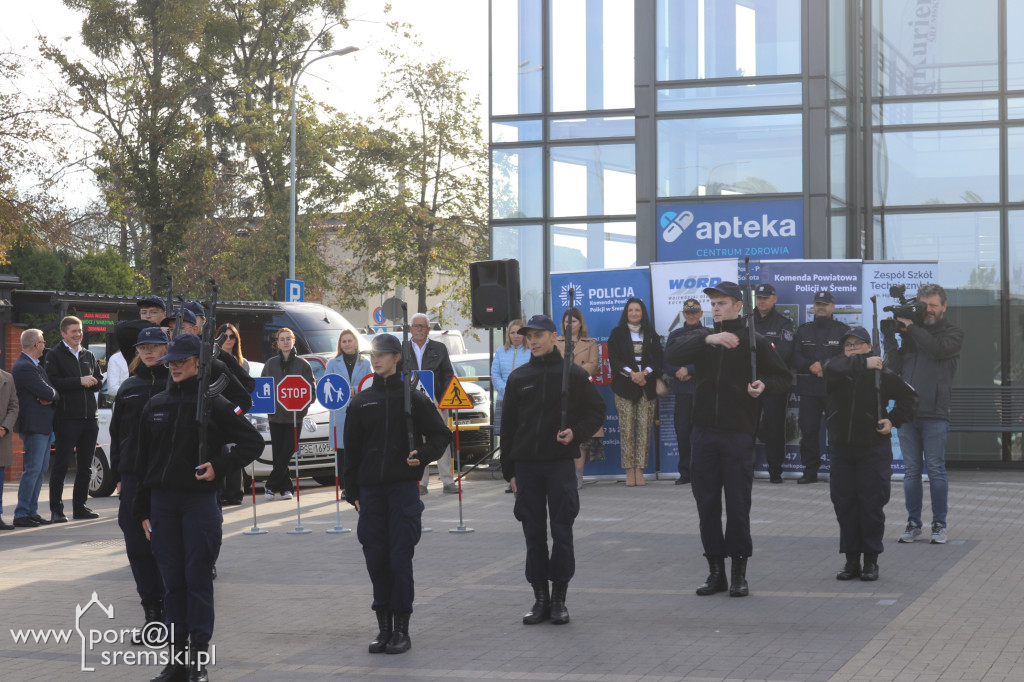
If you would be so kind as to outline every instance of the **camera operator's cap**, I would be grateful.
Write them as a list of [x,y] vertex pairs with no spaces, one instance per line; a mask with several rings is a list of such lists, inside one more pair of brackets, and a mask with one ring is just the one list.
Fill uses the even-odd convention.
[[168,344],[169,340],[165,331],[160,326],[152,326],[141,330],[138,335],[137,340],[133,345],[137,346],[145,344]]
[[547,331],[557,333],[557,329],[551,318],[542,314],[538,314],[531,317],[527,323],[519,328],[518,335],[526,336],[526,331],[531,330]]
[[733,282],[723,281],[718,284],[714,287],[704,288],[704,293],[709,296],[716,295],[722,295],[731,297],[737,300],[742,300],[743,296],[739,285]]
[[191,311],[196,318],[201,317],[206,318],[206,312],[204,306],[198,301],[189,301],[184,304],[184,308],[189,311]]
[[825,303],[834,303],[834,298],[830,291],[823,290],[817,292],[814,297],[814,303],[822,302]]
[[375,353],[391,353],[402,354],[402,345],[398,338],[388,333],[382,333],[374,336],[371,341],[371,348],[370,352]]
[[864,327],[858,326],[854,326],[848,330],[841,340],[841,344],[849,337],[854,337],[870,344],[871,342],[871,337],[869,332]]
[[150,295],[142,298],[138,299],[137,304],[138,307],[157,307],[166,312],[166,305],[163,299],[159,296],[154,295]]
[[175,337],[169,344],[167,353],[159,359],[159,362],[167,362],[184,360],[191,357],[200,355],[201,347],[201,342],[198,336],[190,333],[186,333]]
[[776,295],[776,291],[773,285],[767,283],[759,284],[755,290],[756,297],[768,297]]
[[691,298],[685,301],[682,308],[683,312],[702,312],[702,307],[699,301]]

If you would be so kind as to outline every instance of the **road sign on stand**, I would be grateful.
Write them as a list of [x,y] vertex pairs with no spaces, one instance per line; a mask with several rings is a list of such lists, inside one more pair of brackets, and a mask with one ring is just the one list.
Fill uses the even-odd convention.
[[438,405],[439,409],[460,409],[471,408],[473,404],[472,400],[463,388],[457,377],[453,376]]
[[298,280],[286,279],[285,284],[285,296],[286,302],[304,302],[304,281]]
[[383,307],[377,307],[373,312],[373,317],[374,321],[378,324],[385,324],[386,318]]
[[302,411],[313,401],[313,388],[305,378],[299,375],[288,375],[278,384],[276,393],[277,401],[285,410],[295,412]]
[[433,402],[435,400],[434,385],[434,373],[430,370],[413,370],[413,388],[423,393]]
[[255,389],[251,392],[252,406],[247,413],[255,413],[270,414],[276,411],[274,377],[259,377],[254,379],[255,383]]
[[323,407],[329,410],[337,410],[343,408],[348,402],[351,396],[351,388],[347,380],[339,374],[331,373],[322,376],[316,387],[316,396]]

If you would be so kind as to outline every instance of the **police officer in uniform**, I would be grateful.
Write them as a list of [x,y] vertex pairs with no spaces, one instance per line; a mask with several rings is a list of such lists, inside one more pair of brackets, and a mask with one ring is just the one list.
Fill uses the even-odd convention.
[[[762,283],[755,288],[755,309],[752,313],[756,332],[765,337],[773,346],[776,352],[787,366],[791,364],[794,336],[794,326],[792,320],[778,311],[776,307],[777,295],[774,286],[768,283]],[[771,483],[783,484],[782,469],[786,453],[785,425],[789,397],[787,391],[780,394],[762,396],[763,439],[765,444],[767,464]]]
[[[221,395],[213,396],[203,452],[199,452],[200,435],[195,413],[200,386],[198,375],[201,340],[195,334],[181,334],[172,340],[160,361],[168,363],[173,385],[150,399],[141,416],[135,475],[139,481],[132,513],[150,540],[164,584],[164,604],[167,623],[174,627],[170,661],[154,682],[168,682],[187,678],[192,682],[208,680],[205,662],[214,623],[213,567],[222,539],[222,517],[217,501],[221,475],[231,467],[244,467],[264,451],[264,439],[238,408]],[[224,451],[226,443],[234,443],[234,447]]]
[[[690,484],[690,468],[692,419],[694,384],[694,365],[678,367],[665,360],[663,370],[671,379],[669,385],[675,399],[673,423],[677,439],[677,443],[680,460],[678,466],[679,478],[675,480],[676,485]],[[700,302],[691,298],[684,302],[682,310],[684,324],[671,332],[666,341],[666,345],[695,330],[703,328],[702,318],[703,312]]]
[[[824,366],[828,404],[826,419],[830,443],[830,492],[840,530],[840,552],[845,554],[846,562],[836,579],[873,581],[878,579],[878,555],[882,552],[885,519],[884,508],[890,497],[892,452],[890,432],[913,419],[918,401],[915,390],[890,370],[883,370],[882,358],[872,354],[871,336],[862,326],[850,329],[842,340],[844,354],[831,358]],[[880,397],[875,383],[879,371]],[[894,400],[894,407],[890,412],[885,409]]]
[[414,587],[412,562],[415,546],[421,537],[421,515],[424,507],[419,497],[419,482],[427,465],[439,459],[451,441],[451,433],[431,400],[416,389],[411,392],[414,449],[410,451],[402,374],[402,345],[393,335],[381,334],[372,339],[371,359],[374,375],[371,386],[354,397],[348,408],[344,433],[345,452],[344,479],[345,499],[359,511],[357,532],[373,587],[372,609],[377,617],[379,632],[369,646],[369,653],[401,654],[410,648],[409,621],[413,609]]
[[800,396],[798,420],[801,433],[800,456],[804,471],[798,484],[817,483],[822,453],[822,425],[826,404],[826,390],[822,366],[831,358],[842,354],[841,341],[850,328],[833,317],[835,305],[831,292],[823,290],[816,293],[814,299],[814,319],[801,325],[795,333],[792,364],[796,372],[796,392]]
[[[522,523],[527,549],[525,574],[534,591],[535,604],[523,618],[523,624],[536,624],[549,619],[555,624],[569,623],[569,614],[565,606],[568,584],[574,575],[575,567],[572,527],[580,508],[574,461],[579,452],[578,444],[602,427],[606,411],[605,402],[585,370],[571,362],[569,370],[569,397],[565,428],[561,424],[563,358],[555,346],[556,326],[547,315],[535,315],[519,330],[531,352],[530,361],[511,372],[505,387],[501,428],[502,455],[501,460],[503,476],[511,485],[515,494],[514,515]],[[547,518],[549,510],[552,542],[550,553],[547,542]]]
[[[754,459],[754,443],[760,408],[759,399],[763,393],[778,394],[786,390],[792,375],[764,336],[755,336],[758,378],[752,382],[749,331],[740,316],[743,303],[740,286],[727,281],[703,290],[710,298],[715,328],[699,329],[673,342],[666,350],[666,357],[675,365],[695,364],[695,381],[691,465],[692,492],[698,507],[701,538],[710,571],[707,579],[696,591],[701,597],[728,590],[731,596],[742,597],[749,593],[746,577],[747,560],[752,554],[749,517]],[[731,586],[725,578],[725,556],[732,557]],[[721,520],[723,490],[727,520],[724,535]]]

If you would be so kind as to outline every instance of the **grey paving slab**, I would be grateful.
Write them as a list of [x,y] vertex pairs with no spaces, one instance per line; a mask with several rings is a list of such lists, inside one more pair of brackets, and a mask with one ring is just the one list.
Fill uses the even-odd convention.
[[[224,543],[218,566],[215,680],[615,680],[625,682],[691,680],[1024,680],[1024,622],[1021,617],[1024,522],[1019,513],[1024,473],[954,471],[950,483],[950,545],[896,544],[904,522],[902,487],[894,484],[881,578],[877,583],[838,582],[833,577],[842,562],[826,483],[812,486],[754,484],[754,552],[748,571],[750,598],[697,597],[693,591],[706,575],[690,488],[657,481],[639,489],[608,482],[585,486],[576,530],[577,574],[569,590],[570,625],[522,626],[520,616],[533,600],[523,576],[524,542],[502,482],[483,478],[466,481],[464,519],[476,532],[457,536],[446,531],[459,523],[457,500],[432,484],[423,521],[435,531],[424,535],[416,554],[417,600],[412,622],[413,649],[403,656],[369,655],[365,647],[373,632],[369,584],[356,534],[330,535],[323,532],[335,525],[334,489],[312,488],[303,492],[303,525],[314,532],[300,537],[286,533],[296,525],[295,503],[257,501],[258,522],[268,535],[243,536],[252,523],[250,504],[226,510]],[[80,671],[82,637],[71,633],[67,642],[15,642],[11,630],[74,628],[76,605],[87,603],[94,591],[102,604],[115,607],[112,620],[93,608],[82,623],[99,631],[132,628],[141,616],[116,519],[116,497],[92,501],[98,520],[0,534],[0,679],[149,679],[155,668],[121,664]],[[93,658],[120,648],[110,643],[88,653]],[[342,524],[354,528],[357,515],[346,507]],[[14,501],[17,487],[7,484],[4,498]]]

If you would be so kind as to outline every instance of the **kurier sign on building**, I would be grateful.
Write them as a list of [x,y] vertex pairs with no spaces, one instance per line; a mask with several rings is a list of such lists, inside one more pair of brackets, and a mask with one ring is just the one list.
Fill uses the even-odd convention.
[[802,258],[804,254],[803,204],[801,200],[662,205],[658,210],[657,260],[662,262],[719,258],[728,258],[760,260]]

